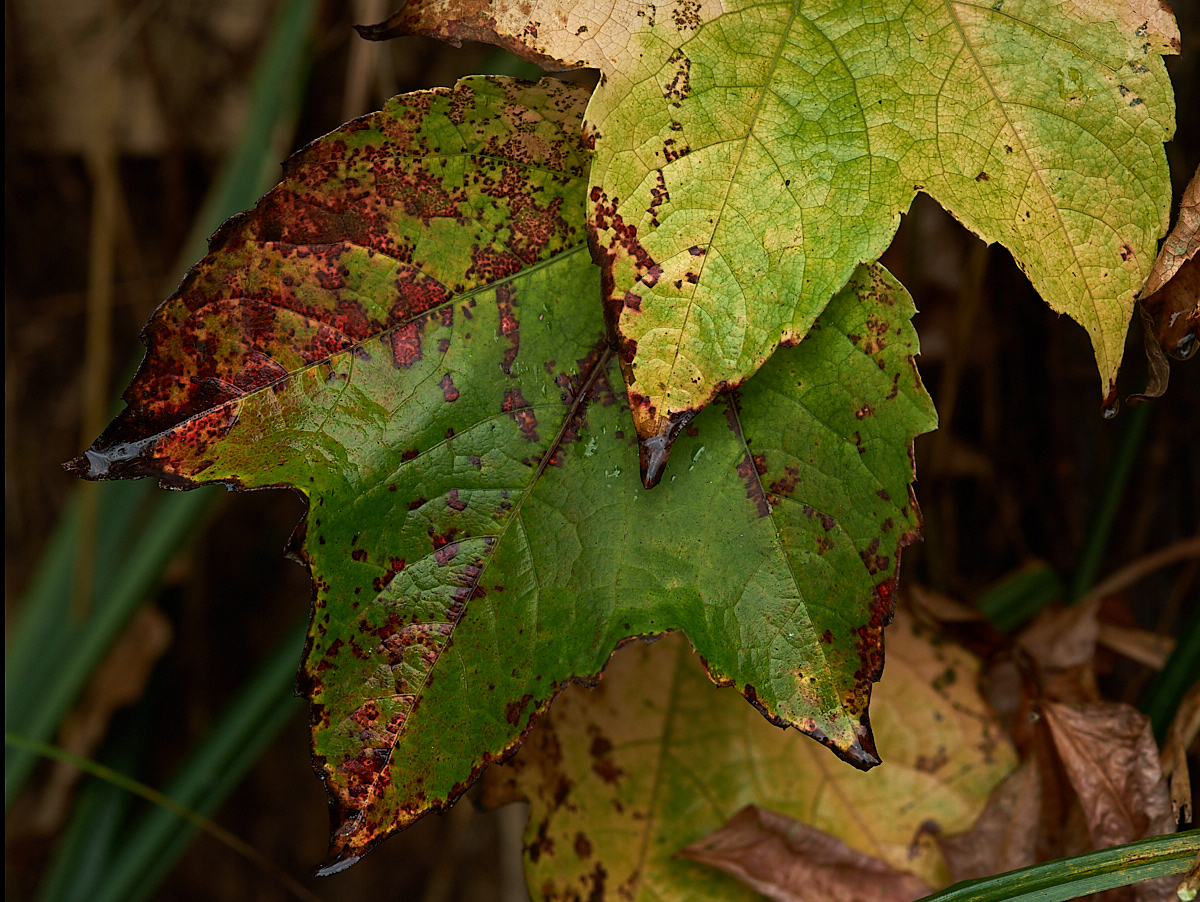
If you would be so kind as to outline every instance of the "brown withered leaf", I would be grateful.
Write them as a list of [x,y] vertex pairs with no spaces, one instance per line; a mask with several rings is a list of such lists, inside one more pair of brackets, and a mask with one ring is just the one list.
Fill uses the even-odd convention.
[[1139,310],[1144,328],[1144,344],[1149,366],[1149,379],[1145,390],[1128,398],[1128,403],[1135,404],[1164,394],[1168,384],[1170,367],[1167,355],[1183,360],[1190,358],[1200,346],[1200,264],[1194,259],[1200,243],[1200,169],[1198,169],[1184,191],[1176,224],[1164,241],[1141,295]]
[[796,820],[755,805],[747,805],[717,831],[681,850],[680,855],[718,868],[736,877],[776,902],[857,902],[868,899],[884,902],[910,902],[927,894],[931,889],[916,876],[895,869],[882,860],[852,849],[836,837]]
[[1035,760],[1027,760],[994,791],[984,811],[970,830],[964,833],[938,837],[938,843],[953,881],[973,879],[1036,864],[1039,835],[1042,828],[1042,778]]
[[1147,384],[1142,392],[1130,394],[1125,401],[1132,406],[1147,400],[1160,397],[1165,393],[1169,383],[1170,363],[1157,335],[1157,319],[1148,312],[1145,304],[1139,302],[1138,311],[1143,327],[1143,346],[1147,359],[1148,373]]
[[1094,669],[1094,657],[1100,629],[1098,618],[1099,598],[1091,601],[1062,608],[1053,608],[1043,611],[1016,639],[1017,648],[1029,656],[1036,670],[1042,697],[1057,702],[1069,703],[1098,701],[1099,695]]
[[1009,778],[994,790],[984,811],[968,831],[948,835],[932,829],[952,880],[973,879],[1093,850],[1085,815],[1065,772],[1047,726],[1039,719],[1028,727],[1023,764]]
[[1193,258],[1200,247],[1200,167],[1186,186],[1181,201],[1179,214],[1176,224],[1164,241],[1142,291],[1142,297],[1148,298],[1157,292],[1173,278],[1184,262]]
[[1170,280],[1159,290],[1138,304],[1144,330],[1144,345],[1149,367],[1149,380],[1144,392],[1129,396],[1128,403],[1135,404],[1147,399],[1158,397],[1165,393],[1169,378],[1170,366],[1167,355],[1180,360],[1190,359],[1200,345],[1200,263],[1194,257],[1183,262]]
[[1175,646],[1175,640],[1171,637],[1145,630],[1130,628],[1102,621],[1100,625],[1098,640],[1099,644],[1128,658],[1154,670],[1161,670]]
[[1154,334],[1167,354],[1183,361],[1191,357],[1200,343],[1200,312],[1197,307],[1200,290],[1200,262],[1194,257],[1185,261],[1167,284],[1155,294],[1148,297],[1143,303],[1154,322]]
[[1094,702],[1075,706],[1048,702],[1042,710],[1056,749],[1084,811],[1093,846],[1098,849],[1127,843],[1146,837],[1173,832],[1174,823],[1169,794],[1148,718],[1128,705],[1104,702]]

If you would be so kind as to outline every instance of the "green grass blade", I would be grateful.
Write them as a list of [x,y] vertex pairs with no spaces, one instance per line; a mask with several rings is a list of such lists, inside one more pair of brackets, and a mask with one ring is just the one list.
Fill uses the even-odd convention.
[[1182,833],[1157,837],[1078,856],[1045,863],[984,879],[962,882],[924,898],[919,902],[1060,902],[1088,894],[1152,879],[1186,872],[1200,848],[1200,829]]
[[[35,740],[45,740],[53,735],[65,714],[86,684],[93,671],[136,609],[157,581],[168,560],[191,533],[213,496],[214,488],[172,495],[162,499],[120,568],[114,573],[107,592],[103,593],[86,623],[79,627],[66,626],[57,646],[60,651],[52,657],[49,679],[37,681],[25,673],[6,674],[6,691],[10,682],[20,694],[32,696],[36,703],[21,706],[29,712],[19,727],[10,727],[6,715],[6,728]],[[27,777],[37,757],[27,749],[5,749],[5,804],[7,810]],[[69,592],[54,599],[55,604],[70,605]]]
[[1078,600],[1095,584],[1106,552],[1113,525],[1130,475],[1144,437],[1153,405],[1144,403],[1137,406],[1130,415],[1108,474],[1103,495],[1092,520],[1070,588],[1070,601]]
[[[78,501],[73,498],[53,535],[22,606],[21,618],[5,656],[5,729],[43,741],[52,736],[94,668],[161,573],[162,568],[190,533],[216,495],[214,489],[180,495],[157,493],[153,518],[128,554],[122,552],[134,544],[133,516],[150,494],[151,482],[108,483],[101,486],[100,546],[96,553],[95,593],[91,616],[85,624],[73,626],[68,615],[71,585],[78,556]],[[205,252],[207,238],[225,219],[252,204],[279,176],[270,141],[280,123],[296,110],[308,70],[305,48],[318,6],[315,0],[292,0],[281,7],[254,76],[247,127],[210,192],[181,256],[180,274]],[[5,748],[5,811],[9,809],[37,759],[29,751]]]
[[[60,517],[27,591],[5,658],[5,729],[28,734],[27,723],[42,702],[35,688],[44,686],[63,657],[63,650],[85,630],[86,623],[75,623],[70,616],[70,599],[74,557],[79,528],[78,498],[73,496]],[[123,561],[126,550],[116,544],[132,531],[135,515],[144,503],[151,487],[149,480],[125,485],[100,484],[100,518],[107,528],[99,534],[92,593],[103,602],[107,595],[102,591],[114,576],[114,563]]]
[[1063,586],[1055,570],[1043,561],[1020,569],[988,587],[976,601],[977,608],[1002,632],[1011,633],[1056,599],[1062,596]]
[[[165,796],[204,817],[212,815],[232,789],[236,787],[283,725],[303,708],[299,699],[293,697],[293,686],[306,632],[306,622],[290,632],[216,723],[207,739],[192,754],[163,791]],[[91,897],[94,902],[131,902],[150,893],[198,833],[199,827],[162,808],[150,810],[131,832]]]
[[[89,902],[95,886],[99,884],[120,836],[132,802],[131,794],[109,782],[86,776],[73,806],[70,821],[60,835],[49,864],[38,888],[37,902]],[[100,761],[121,773],[137,773],[145,756],[152,706],[151,699],[143,699],[127,718],[122,716],[123,726],[106,745]]]

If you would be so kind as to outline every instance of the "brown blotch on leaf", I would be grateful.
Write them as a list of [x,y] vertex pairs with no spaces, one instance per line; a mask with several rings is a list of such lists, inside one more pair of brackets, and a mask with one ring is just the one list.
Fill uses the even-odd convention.
[[881,539],[877,537],[871,540],[866,549],[860,552],[860,556],[869,573],[873,575],[887,569],[890,564],[890,557],[878,554]]
[[753,503],[760,518],[769,516],[771,512],[771,505],[761,483],[760,475],[751,456],[747,453],[737,466],[736,471],[742,479],[745,486],[747,499]]
[[516,726],[520,723],[524,711],[533,699],[532,694],[525,694],[519,699],[511,701],[505,705],[505,720],[511,725]]
[[496,287],[495,295],[497,308],[499,315],[499,336],[508,340],[509,346],[505,350],[501,368],[506,375],[512,376],[512,366],[518,356],[520,347],[519,324],[514,311],[515,294],[510,286],[502,285]]
[[535,412],[532,407],[524,398],[519,387],[507,390],[503,398],[501,408],[518,426],[524,438],[528,441],[537,443],[540,439],[537,431],[538,421]]
[[577,856],[582,860],[587,859],[592,853],[592,844],[582,832],[578,832],[575,838],[574,847]]
[[655,171],[656,183],[651,189],[651,198],[650,205],[646,211],[651,218],[651,224],[656,227],[660,224],[657,215],[657,208],[670,201],[670,196],[665,181],[663,171],[660,169]]
[[690,82],[690,60],[681,48],[675,50],[666,62],[666,66],[673,67],[673,72],[669,81],[663,86],[662,91],[663,98],[672,106],[678,108],[691,93]]

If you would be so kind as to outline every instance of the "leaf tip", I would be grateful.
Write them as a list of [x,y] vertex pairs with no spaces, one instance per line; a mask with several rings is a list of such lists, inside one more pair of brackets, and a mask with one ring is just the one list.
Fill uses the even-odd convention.
[[373,25],[364,25],[354,24],[353,27],[360,37],[369,41],[384,41],[396,37],[406,35],[407,31],[403,26],[403,7],[384,21]]
[[338,852],[334,853],[326,862],[318,867],[315,872],[316,876],[321,877],[331,876],[347,869],[360,860],[361,855],[349,852],[346,848]]
[[864,714],[862,722],[854,727],[855,738],[843,752],[844,759],[858,769],[865,771],[878,766],[882,761],[875,744],[869,722]]
[[1102,414],[1104,418],[1110,420],[1116,417],[1119,412],[1120,404],[1117,394],[1117,390],[1115,379],[1110,379],[1108,383],[1108,391],[1102,403]]
[[102,447],[99,441],[81,455],[61,465],[67,471],[88,480],[131,478],[152,475],[142,464],[152,451],[155,443],[153,438],[138,441],[117,443]]
[[696,414],[696,410],[685,410],[673,414],[669,417],[658,420],[658,431],[639,440],[639,459],[643,486],[649,491],[659,484],[669,458],[671,448],[679,433]]

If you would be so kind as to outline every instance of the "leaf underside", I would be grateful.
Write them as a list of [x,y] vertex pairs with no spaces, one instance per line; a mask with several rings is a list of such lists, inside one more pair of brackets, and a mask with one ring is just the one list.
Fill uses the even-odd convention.
[[1169,219],[1170,185],[1162,144],[1174,133],[1174,102],[1160,54],[1178,52],[1179,34],[1169,9],[1155,0],[1102,0],[1087,4],[1049,0],[999,0],[993,3],[875,0],[861,4],[801,0],[588,0],[411,0],[375,37],[404,33],[492,41],[546,66],[599,68],[602,80],[587,110],[585,133],[595,152],[588,197],[592,252],[604,269],[604,293],[639,434],[660,452],[694,413],[756,371],[779,344],[798,341],[859,264],[879,259],[917,191],[928,193],[979,236],[1008,248],[1050,306],[1080,322],[1091,336],[1104,392],[1111,397],[1132,309]]
[[215,235],[210,252],[146,327],[147,357],[126,396],[129,407],[74,466],[92,479],[154,474],[168,485],[292,486],[310,505],[295,542],[314,580],[314,608],[301,682],[313,705],[313,757],[329,793],[335,822],[329,871],[348,865],[386,835],[452,803],[491,761],[508,755],[566,682],[595,678],[616,646],[631,637],[683,630],[718,683],[735,686],[777,725],[795,725],[860,767],[877,763],[867,713],[870,691],[882,668],[882,629],[890,618],[900,550],[920,529],[911,490],[911,438],[934,427],[934,412],[916,372],[911,298],[881,267],[859,268],[798,346],[778,353],[754,380],[697,418],[678,439],[674,472],[651,493],[637,479],[637,439],[622,377],[596,300],[601,281],[585,241],[586,153],[578,137],[586,93],[568,84],[471,77],[454,87],[405,96],[319,140],[288,162],[284,184]]

